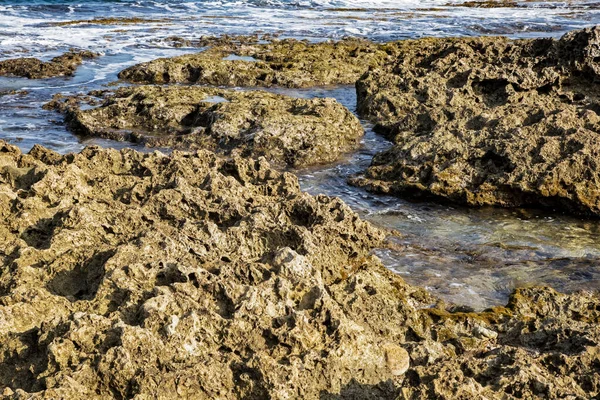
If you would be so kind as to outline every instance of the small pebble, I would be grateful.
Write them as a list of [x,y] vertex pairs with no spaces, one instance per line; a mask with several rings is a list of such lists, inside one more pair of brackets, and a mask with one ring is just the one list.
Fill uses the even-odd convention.
[[407,351],[399,345],[389,343],[383,346],[385,356],[386,364],[389,369],[393,375],[398,376],[403,375],[408,369],[410,365],[410,357]]

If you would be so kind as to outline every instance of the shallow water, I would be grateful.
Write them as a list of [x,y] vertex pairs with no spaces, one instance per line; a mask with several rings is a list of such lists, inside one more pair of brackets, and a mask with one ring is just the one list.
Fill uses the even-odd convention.
[[[584,289],[595,290],[600,289],[600,221],[581,219],[541,210],[528,209],[472,208],[443,205],[427,202],[413,202],[390,196],[375,195],[346,184],[347,177],[366,169],[374,153],[389,147],[389,143],[373,132],[368,123],[364,123],[366,131],[361,150],[334,165],[297,171],[303,189],[313,194],[322,193],[340,197],[363,217],[378,225],[401,232],[401,236],[392,237],[393,249],[378,250],[377,254],[387,267],[400,274],[410,283],[423,286],[446,300],[478,309],[505,303],[511,291],[517,286],[545,284],[566,292]],[[282,93],[300,96],[332,96],[352,110],[356,105],[356,95],[352,87],[329,90],[277,90]]]
[[[569,30],[600,22],[600,5],[590,1],[550,2],[520,1],[515,8],[462,8],[459,1],[373,1],[343,0],[316,1],[252,0],[228,1],[141,1],[125,0],[70,2],[57,0],[28,2],[0,0],[0,59],[26,55],[48,59],[72,47],[88,49],[102,53],[101,57],[85,62],[74,77],[34,81],[0,77],[0,138],[19,145],[25,152],[38,143],[63,153],[78,151],[90,144],[119,148],[134,145],[106,140],[79,138],[66,131],[58,114],[40,108],[57,93],[72,94],[102,88],[116,80],[118,71],[139,62],[197,51],[192,48],[175,48],[168,36],[176,35],[190,40],[208,34],[280,33],[284,36],[313,40],[334,39],[349,35],[381,40],[435,36],[502,34],[514,37],[559,36]],[[479,309],[504,302],[512,289],[518,285],[547,284],[563,291],[600,288],[600,223],[537,210],[471,209],[425,202],[415,203],[394,197],[374,195],[346,184],[347,178],[367,167],[374,153],[388,147],[389,143],[374,133],[365,122],[366,134],[361,149],[333,165],[296,171],[304,189],[310,192],[339,196],[365,218],[379,225],[399,231],[403,235],[391,238],[395,248],[376,252],[386,265],[411,283],[423,286],[447,300]],[[352,86],[303,90],[272,89],[277,92],[300,97],[334,97],[352,110],[356,107],[356,96]],[[128,25],[101,25],[84,22],[75,25],[53,26],[55,22],[133,16],[155,21]],[[18,94],[1,95],[8,90],[26,91]]]

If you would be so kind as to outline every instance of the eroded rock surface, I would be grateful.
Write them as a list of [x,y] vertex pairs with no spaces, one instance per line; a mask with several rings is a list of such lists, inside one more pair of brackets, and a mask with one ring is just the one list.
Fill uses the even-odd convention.
[[44,62],[36,58],[17,58],[0,61],[0,76],[14,76],[23,77],[31,79],[39,79],[63,76],[69,76],[73,75],[78,66],[82,64],[83,60],[97,57],[97,54],[89,51],[71,51],[53,58],[49,62]]
[[433,309],[427,311],[433,323],[432,335],[436,340],[426,339],[406,346],[411,356],[413,366],[406,374],[405,386],[401,390],[400,399],[509,399],[520,398],[555,399],[562,398],[583,399],[596,396],[600,390],[600,330],[596,325],[600,319],[600,299],[597,294],[577,293],[569,296],[556,293],[553,289],[529,288],[515,291],[506,307],[478,314],[461,312],[449,313]]
[[7,398],[117,398],[272,399],[516,398],[590,398],[600,393],[600,300],[596,294],[561,295],[548,289],[523,289],[514,293],[508,306],[477,313],[449,308],[384,268],[369,251],[382,243],[384,233],[363,221],[338,199],[301,193],[295,176],[272,169],[264,159],[222,158],[208,151],[166,155],[90,148],[64,157],[36,145],[27,156],[16,148],[0,141],[0,392]]
[[79,134],[142,143],[149,147],[171,147],[187,149],[208,149],[227,154],[234,152],[255,157],[264,156],[270,160],[297,167],[334,161],[344,153],[356,148],[364,132],[359,120],[348,110],[332,98],[301,99],[259,91],[237,91],[198,87],[165,87],[143,86],[122,88],[110,94],[100,107],[82,110],[78,108],[72,98],[52,102],[49,107],[66,112],[66,120],[71,130]]
[[352,39],[336,42],[311,43],[294,40],[274,40],[270,43],[257,44],[235,41],[216,43],[212,48],[200,53],[169,58],[163,58],[133,66],[122,71],[118,76],[122,79],[135,82],[150,83],[197,83],[221,86],[279,86],[297,88],[321,85],[352,84],[371,66],[378,65],[389,56],[382,46],[370,42]]
[[159,23],[170,22],[171,20],[167,18],[159,19],[153,19],[134,17],[108,17],[106,18],[99,18],[83,20],[71,20],[67,21],[53,22],[49,23],[50,26],[61,26],[84,25],[134,25],[152,23]]
[[[229,398],[301,397],[340,387],[353,378],[373,384],[395,377],[387,368],[381,344],[393,337],[400,338],[400,323],[377,342],[363,341],[365,330],[376,336],[386,311],[365,323],[343,315],[342,305],[328,292],[333,286],[339,298],[347,298],[355,289],[344,290],[372,260],[367,252],[383,238],[382,233],[361,220],[338,199],[301,193],[294,175],[276,172],[263,160],[235,159],[227,161],[207,151],[169,156],[89,148],[77,155],[60,156],[37,146],[28,156],[3,143],[0,148],[1,275],[0,280],[0,387],[38,392],[47,397],[129,397],[140,394],[162,397]],[[373,268],[361,286],[382,279],[393,293],[406,290],[383,268]]]
[[541,205],[584,214],[600,214],[600,180],[598,158],[600,154],[600,104],[598,80],[600,69],[600,28],[570,32],[560,39],[512,40],[497,38],[428,39],[396,43],[395,61],[367,73],[357,84],[359,112],[375,121],[379,129],[396,143],[391,149],[375,156],[371,167],[352,183],[365,186],[374,191],[407,195],[432,195],[471,205],[489,205],[510,206]]

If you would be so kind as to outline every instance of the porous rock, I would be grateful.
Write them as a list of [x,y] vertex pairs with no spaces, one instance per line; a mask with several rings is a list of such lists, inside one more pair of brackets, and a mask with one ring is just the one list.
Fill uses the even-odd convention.
[[223,158],[205,150],[196,153],[144,154],[131,150],[105,150],[95,147],[63,156],[38,146],[25,155],[13,146],[0,141],[0,391],[5,397],[14,399],[97,398],[283,399],[506,398],[591,398],[600,394],[600,299],[594,293],[559,294],[550,289],[532,288],[516,290],[507,306],[480,312],[453,312],[423,290],[409,286],[368,253],[381,244],[384,233],[365,222],[338,199],[301,193],[295,176],[272,169],[264,159]]
[[414,196],[432,196],[470,205],[525,206],[546,206],[566,212],[600,215],[600,180],[598,158],[600,154],[600,93],[598,84],[600,27],[569,32],[560,39],[511,40],[497,37],[476,38],[424,39],[397,43],[393,61],[366,73],[357,84],[359,112],[377,123],[377,129],[395,142],[392,148],[376,155],[366,173],[351,182],[377,192]]
[[97,57],[97,54],[89,51],[70,51],[45,62],[35,58],[27,57],[4,60],[0,61],[0,76],[15,76],[33,79],[39,79],[63,76],[69,76],[73,75],[78,66],[82,64],[83,60]]
[[[365,340],[364,332],[374,332],[374,326],[348,318],[328,291],[332,284],[340,287],[371,261],[370,249],[382,241],[383,233],[364,222],[338,199],[301,193],[294,175],[273,171],[265,160],[223,159],[210,152],[165,155],[88,148],[80,154],[61,156],[37,146],[26,156],[10,145],[0,144],[1,273],[0,278],[0,387],[47,397],[130,397],[134,395],[199,398],[294,398],[340,387],[353,378],[372,384],[391,378],[378,343]],[[400,323],[393,336],[400,341]],[[376,272],[391,280],[382,268]]]
[[261,91],[238,91],[199,87],[168,87],[142,86],[121,88],[110,94],[99,107],[81,110],[70,97],[65,101],[52,102],[52,107],[66,113],[66,120],[70,130],[82,135],[142,143],[149,147],[167,147],[185,149],[207,149],[226,154],[234,152],[255,157],[264,156],[270,160],[296,167],[331,162],[357,147],[364,132],[359,120],[348,110],[333,98],[300,99]]
[[268,43],[227,42],[215,45],[200,53],[167,58],[162,58],[130,67],[120,72],[119,78],[137,83],[197,83],[221,86],[279,86],[297,88],[324,85],[353,84],[369,67],[377,65],[385,60],[388,56],[383,46],[366,41],[355,39],[348,39],[336,42],[313,43],[289,39],[287,40],[273,40]]

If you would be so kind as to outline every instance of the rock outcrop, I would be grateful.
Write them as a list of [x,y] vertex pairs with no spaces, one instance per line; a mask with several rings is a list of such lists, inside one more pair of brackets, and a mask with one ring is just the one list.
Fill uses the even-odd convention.
[[89,51],[70,51],[59,56],[52,58],[49,62],[44,62],[36,58],[28,58],[30,57],[10,59],[0,61],[0,76],[15,76],[33,79],[39,79],[63,76],[71,76],[82,63],[84,59],[91,59],[97,57],[97,54]]
[[195,83],[222,86],[279,86],[297,88],[321,85],[353,84],[371,66],[375,66],[387,59],[388,55],[383,46],[355,39],[349,39],[336,42],[310,43],[305,41],[289,40],[273,40],[269,43],[256,44],[234,41],[217,44],[205,51],[195,54],[159,59],[133,66],[124,70],[119,74],[119,78],[137,83]]
[[514,293],[508,306],[477,313],[448,307],[381,266],[369,251],[382,243],[384,233],[363,221],[338,199],[301,193],[295,176],[272,169],[264,159],[223,158],[211,152],[161,154],[87,148],[79,154],[59,155],[36,145],[26,156],[15,147],[0,141],[0,392],[6,398],[165,398],[278,399],[511,398],[590,398],[600,393],[600,299],[594,294],[561,295],[548,289],[523,289]]
[[234,152],[255,157],[264,156],[269,160],[296,167],[335,161],[343,154],[357,148],[364,131],[358,119],[346,108],[332,98],[301,99],[260,91],[238,91],[199,87],[168,87],[143,86],[122,88],[113,93],[107,94],[107,98],[99,107],[80,110],[72,99],[51,102],[50,106],[66,113],[66,120],[70,130],[82,135],[143,143],[149,147],[166,147],[186,149],[207,149],[226,154]]
[[576,213],[600,215],[600,138],[600,88],[598,81],[600,70],[600,27],[569,32],[560,39],[511,40],[497,37],[417,40],[395,43],[394,61],[366,73],[357,84],[359,112],[377,123],[377,128],[395,142],[392,148],[375,156],[365,175],[352,180],[354,184],[365,186],[373,191],[413,196],[432,196],[470,205],[524,206],[539,205]]

